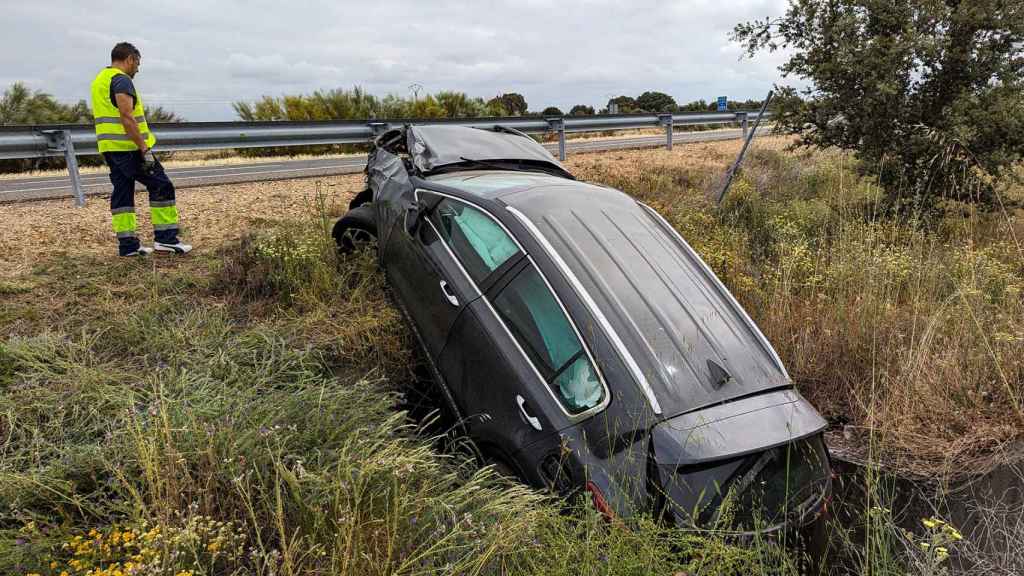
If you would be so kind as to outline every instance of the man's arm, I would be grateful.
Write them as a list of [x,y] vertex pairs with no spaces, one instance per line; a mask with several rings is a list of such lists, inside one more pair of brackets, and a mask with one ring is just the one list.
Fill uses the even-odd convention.
[[133,113],[134,107],[134,101],[131,95],[123,93],[116,93],[115,97],[120,116],[121,122],[126,132],[131,139],[138,147],[144,155],[148,150],[146,143],[141,134]]

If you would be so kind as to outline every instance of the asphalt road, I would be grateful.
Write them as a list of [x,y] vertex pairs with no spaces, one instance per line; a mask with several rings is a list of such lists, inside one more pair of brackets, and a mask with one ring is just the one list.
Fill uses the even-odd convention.
[[[177,188],[219,184],[299,178],[354,173],[362,171],[365,165],[365,156],[347,158],[333,158],[178,168],[168,168],[167,172]],[[73,195],[68,175],[61,176],[0,179],[0,202],[5,202],[69,197]],[[665,146],[665,136],[652,136],[616,139],[612,140],[567,141],[567,153],[593,152],[607,150]],[[698,142],[741,138],[740,129],[730,129],[702,132],[675,132],[674,143]],[[111,193],[112,189],[107,173],[95,174],[82,174],[81,179],[86,195],[102,195]],[[557,155],[557,143],[544,143],[547,148]]]

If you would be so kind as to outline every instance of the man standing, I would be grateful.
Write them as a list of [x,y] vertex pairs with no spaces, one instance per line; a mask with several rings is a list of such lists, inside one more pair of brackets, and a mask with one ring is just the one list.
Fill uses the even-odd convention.
[[[130,43],[121,42],[111,50],[111,65],[100,71],[91,84],[91,97],[98,148],[110,169],[110,179],[113,185],[111,204],[113,229],[117,236],[120,256],[138,256],[157,251],[179,254],[186,254],[193,248],[178,239],[178,213],[175,201],[175,188],[151,150],[157,140],[149,129],[141,99],[132,82],[141,62],[141,53]],[[154,248],[142,246],[136,234],[136,218],[134,198],[136,180],[146,186],[149,194],[151,219],[154,229]]]

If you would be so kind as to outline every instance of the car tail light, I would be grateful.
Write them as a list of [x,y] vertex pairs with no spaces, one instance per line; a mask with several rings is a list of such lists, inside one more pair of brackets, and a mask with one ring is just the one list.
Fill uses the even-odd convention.
[[591,481],[588,481],[585,486],[586,490],[591,493],[593,503],[595,507],[602,515],[609,522],[616,520],[617,518],[614,512],[608,503],[603,494],[596,484]]

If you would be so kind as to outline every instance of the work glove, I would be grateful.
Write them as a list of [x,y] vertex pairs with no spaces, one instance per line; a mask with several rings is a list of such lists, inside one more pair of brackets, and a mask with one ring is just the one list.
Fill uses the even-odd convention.
[[143,156],[142,163],[142,171],[148,175],[152,175],[159,165],[159,163],[151,149],[146,152]]

